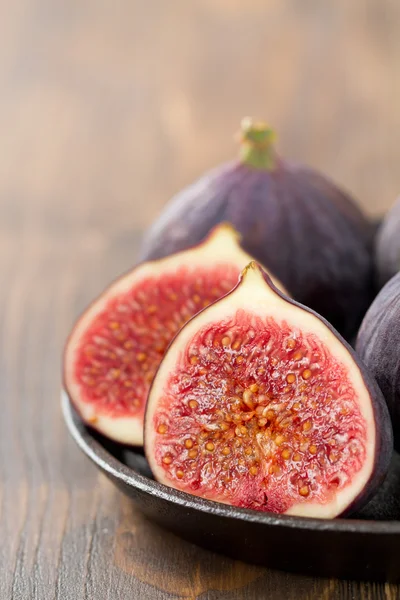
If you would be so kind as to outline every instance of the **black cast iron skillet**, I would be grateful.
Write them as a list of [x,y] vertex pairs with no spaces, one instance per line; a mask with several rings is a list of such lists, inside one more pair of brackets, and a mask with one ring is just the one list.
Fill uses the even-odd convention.
[[145,458],[139,449],[126,449],[105,439],[85,426],[73,408],[67,395],[63,392],[62,403],[64,417],[70,433],[80,448],[111,481],[134,501],[149,518],[183,538],[202,546],[243,561],[275,568],[317,576],[326,576],[340,578],[400,582],[400,455],[395,455],[389,475],[376,497],[355,518],[324,520],[269,514],[233,507],[199,498],[173,489],[154,481]]

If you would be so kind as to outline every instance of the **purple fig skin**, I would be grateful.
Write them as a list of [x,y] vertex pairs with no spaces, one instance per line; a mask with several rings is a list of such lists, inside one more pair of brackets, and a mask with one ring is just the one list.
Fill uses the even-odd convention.
[[392,421],[393,426],[396,449],[400,450],[400,273],[398,273],[384,286],[372,304],[363,321],[356,342],[356,350],[376,380],[387,403]]
[[140,256],[140,260],[152,260],[177,252],[200,242],[216,224],[223,221],[230,222],[241,235],[243,248],[264,265],[279,279],[294,298],[323,315],[348,339],[355,333],[373,297],[374,284],[372,226],[349,197],[321,175],[311,169],[291,164],[277,158],[270,168],[257,168],[239,160],[221,166],[208,173],[173,198],[145,236]]
[[400,196],[384,219],[377,233],[375,253],[377,277],[379,288],[386,284],[400,269]]

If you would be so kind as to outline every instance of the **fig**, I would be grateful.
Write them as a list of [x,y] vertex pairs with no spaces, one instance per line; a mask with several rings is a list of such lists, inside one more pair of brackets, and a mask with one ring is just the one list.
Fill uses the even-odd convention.
[[378,282],[380,288],[392,278],[400,269],[400,196],[391,209],[384,218],[378,230],[376,242],[376,263]]
[[230,221],[241,234],[244,249],[275,274],[295,299],[320,313],[348,338],[355,333],[373,297],[372,226],[349,196],[317,172],[304,166],[291,164],[277,156],[274,147],[274,134],[266,124],[245,119],[242,123],[242,141],[240,158],[211,171],[173,198],[145,236],[141,253],[142,260],[156,259],[181,250],[201,240],[214,225],[221,221]]
[[126,444],[139,445],[143,444],[143,417],[149,387],[164,351],[174,335],[185,322],[202,308],[226,293],[237,283],[240,272],[251,258],[238,245],[238,235],[230,225],[222,224],[214,229],[206,240],[196,247],[161,260],[141,264],[111,285],[84,313],[77,322],[67,343],[64,362],[65,386],[72,401],[85,422],[112,439]]
[[355,510],[368,501],[382,481],[388,469],[392,451],[392,432],[388,411],[380,390],[350,347],[321,316],[280,293],[260,267],[253,261],[243,272],[237,285],[232,291],[192,318],[175,337],[161,363],[150,390],[145,419],[145,452],[155,478],[169,486],[209,499],[250,509],[322,518],[329,518]]
[[400,273],[398,273],[384,286],[375,299],[364,318],[357,337],[356,350],[377,382],[387,403],[393,426],[396,449],[400,450],[400,372],[399,368],[400,354]]

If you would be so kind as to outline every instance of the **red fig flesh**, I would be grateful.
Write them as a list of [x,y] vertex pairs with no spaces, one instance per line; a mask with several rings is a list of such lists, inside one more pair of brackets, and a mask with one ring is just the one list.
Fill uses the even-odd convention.
[[144,242],[141,255],[143,260],[159,258],[181,250],[199,241],[220,221],[229,221],[241,233],[243,248],[274,273],[289,291],[292,297],[323,315],[348,339],[355,333],[372,299],[373,291],[372,232],[371,225],[350,197],[319,173],[303,166],[292,164],[278,157],[274,149],[274,137],[270,128],[263,123],[256,123],[246,120],[243,125],[241,153],[240,159],[216,168],[182,191],[169,203],[159,218],[151,227]]
[[65,358],[65,385],[74,404],[84,420],[105,435],[119,442],[136,445],[143,444],[143,420],[148,391],[155,372],[168,344],[182,325],[197,312],[229,291],[237,282],[239,273],[249,260],[249,256],[238,245],[236,232],[228,225],[219,225],[203,243],[196,247],[168,258],[143,264],[112,284],[86,311],[75,325],[66,347]]
[[388,468],[392,447],[390,420],[380,391],[347,345],[326,322],[315,313],[284,297],[256,264],[252,263],[244,271],[238,284],[230,293],[199,313],[184,326],[173,341],[160,365],[149,395],[145,425],[145,452],[155,477],[162,483],[213,500],[257,510],[324,518],[346,513],[367,501],[380,483]]

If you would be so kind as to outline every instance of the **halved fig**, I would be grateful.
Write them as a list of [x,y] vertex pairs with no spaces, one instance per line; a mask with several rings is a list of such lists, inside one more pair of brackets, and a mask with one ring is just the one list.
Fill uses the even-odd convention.
[[191,249],[161,260],[141,264],[111,285],[86,311],[77,322],[67,343],[64,362],[65,386],[74,404],[84,421],[112,439],[126,444],[143,445],[143,423],[145,404],[152,379],[168,344],[183,324],[200,310],[225,294],[237,283],[239,274],[251,258],[240,248],[238,235],[231,225],[223,224],[214,229],[204,242]]
[[351,349],[324,319],[312,311],[282,295],[254,261],[244,270],[237,286],[228,294],[198,314],[183,327],[170,346],[157,372],[149,395],[145,424],[145,452],[155,477],[164,484],[206,498],[242,507],[271,512],[326,518],[348,513],[368,501],[387,473],[392,450],[392,431],[387,409],[379,389]]

